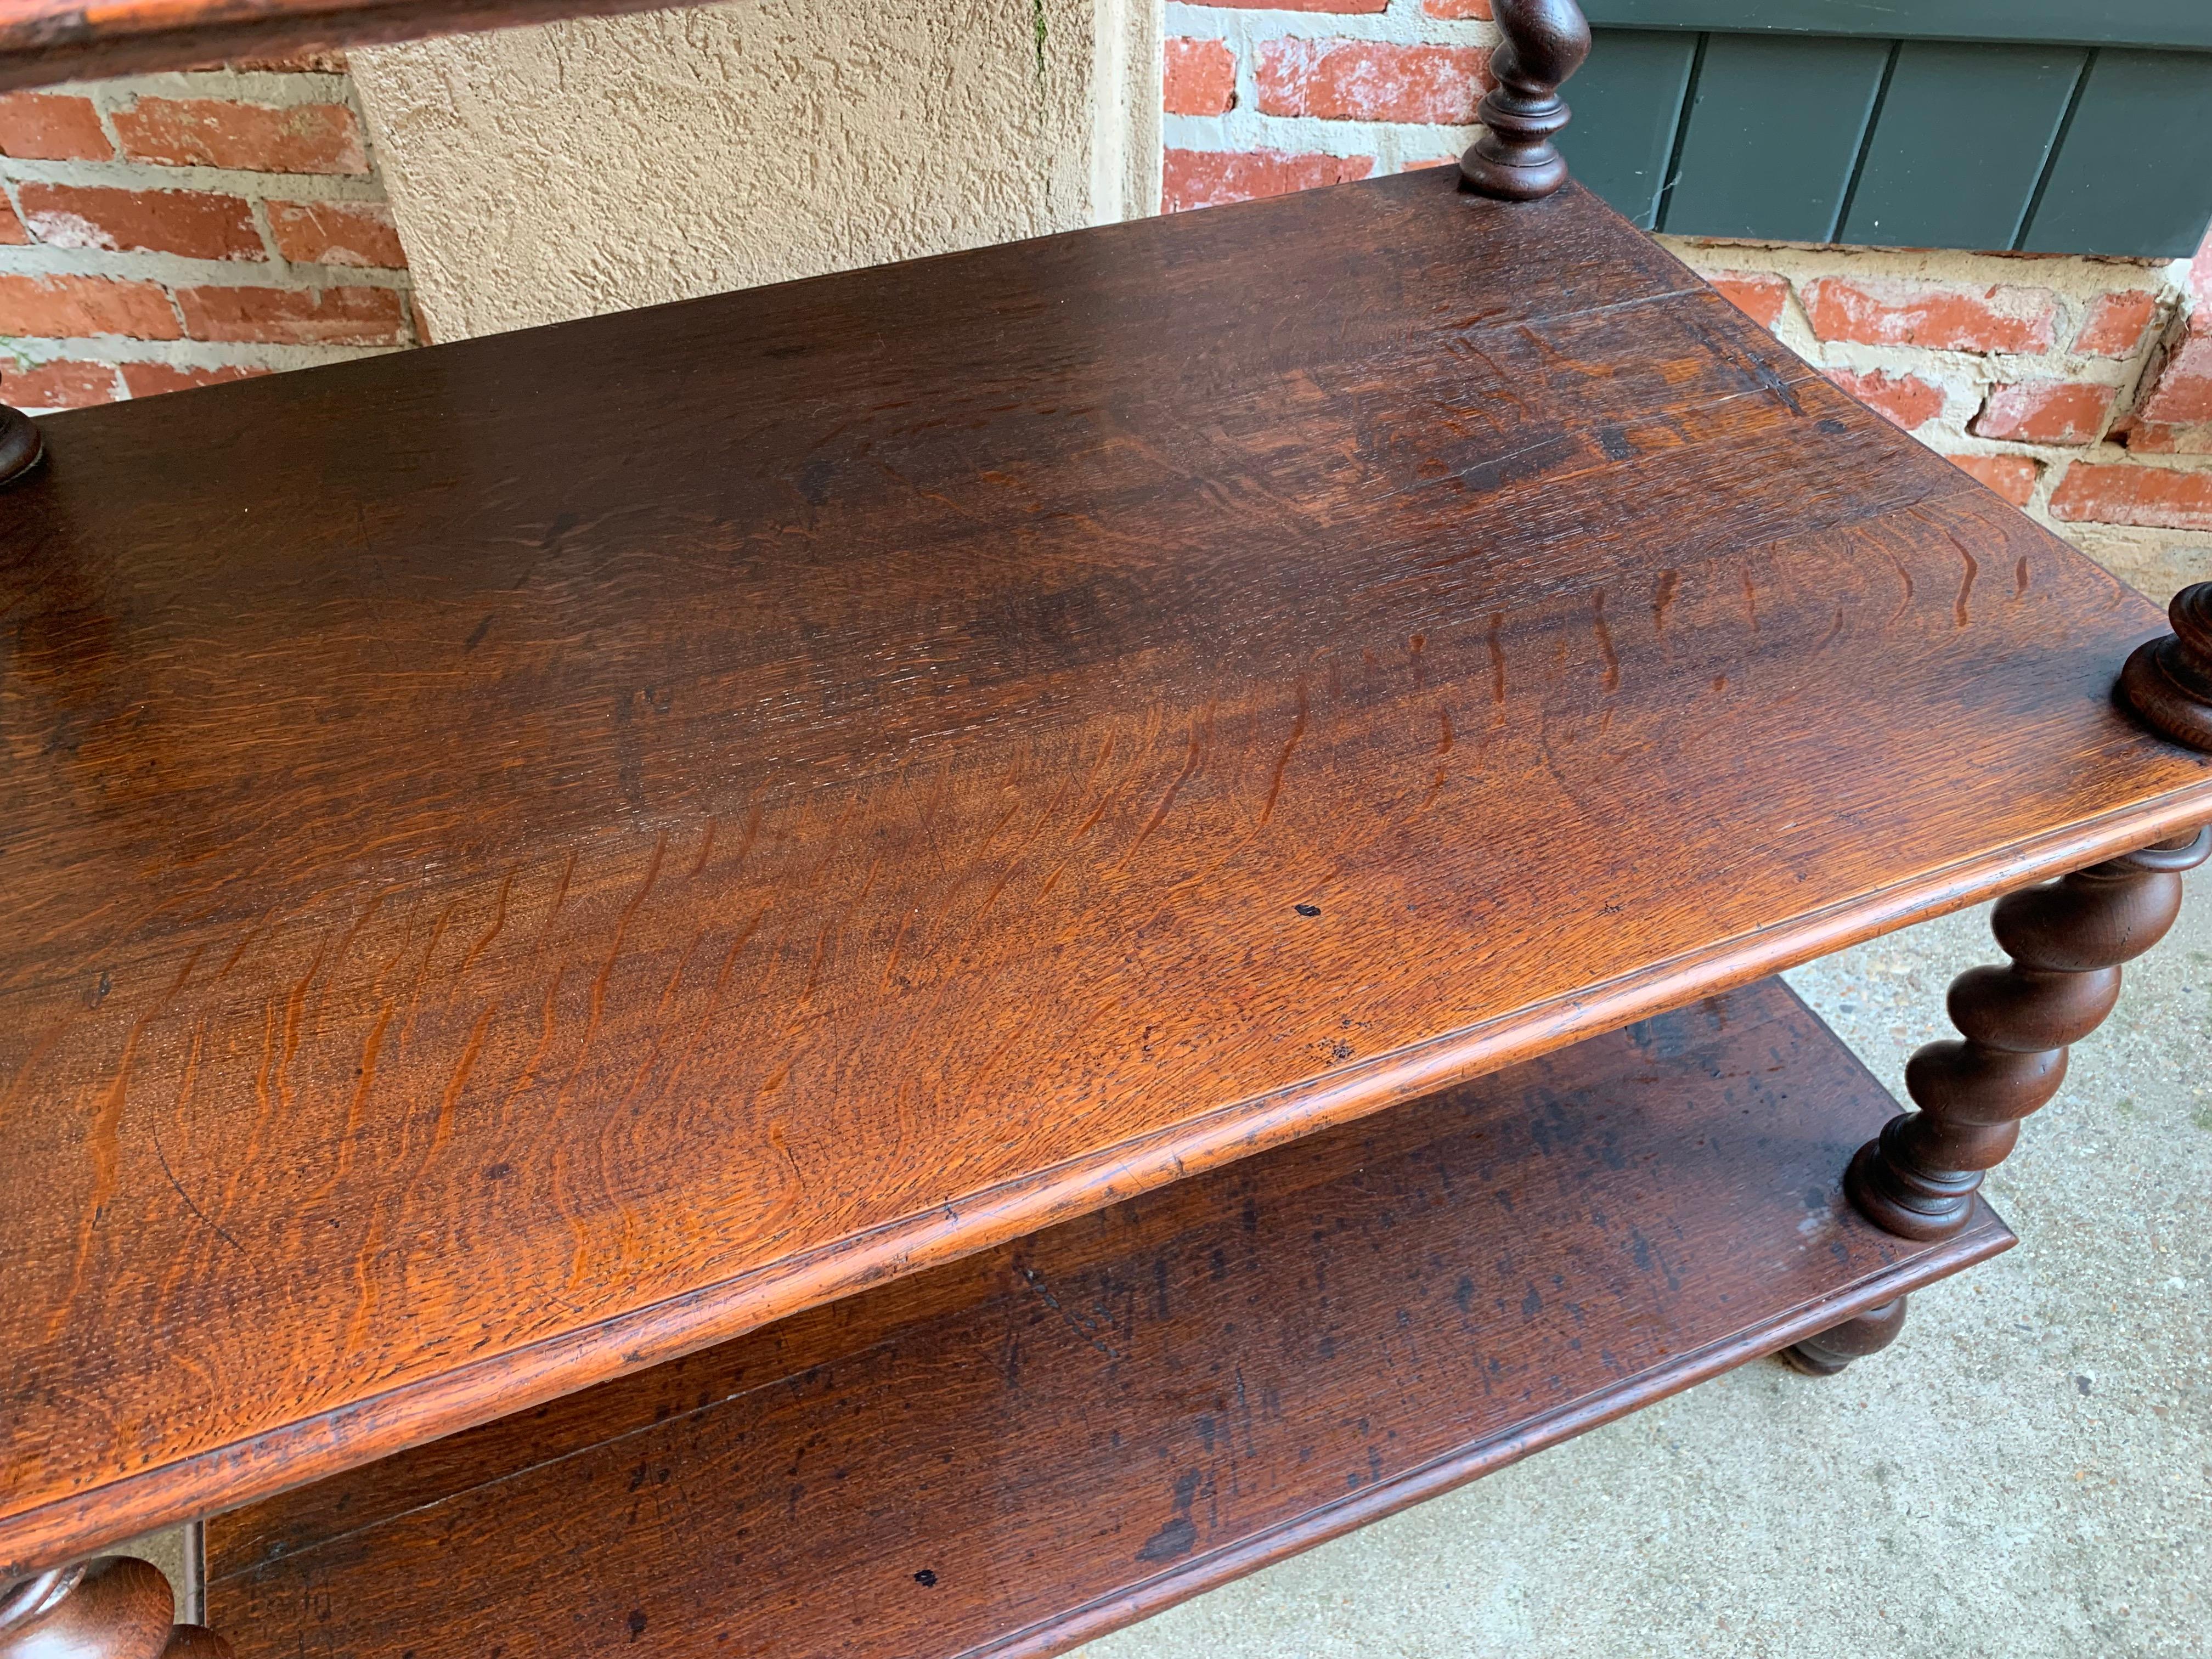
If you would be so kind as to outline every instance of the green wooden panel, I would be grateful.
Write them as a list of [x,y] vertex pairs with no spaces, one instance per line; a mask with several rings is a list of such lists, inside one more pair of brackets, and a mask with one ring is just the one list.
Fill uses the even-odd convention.
[[2195,252],[2212,217],[2212,58],[2187,54],[2105,50],[2092,63],[2040,198],[2019,246],[2028,251],[2183,258]]
[[2212,50],[2212,0],[1583,0],[1583,9],[1594,26],[1717,32],[1769,30],[1895,39],[1981,40]]
[[2005,250],[2014,247],[2088,55],[2083,48],[1914,42],[1901,45],[1842,228],[1840,240],[1865,245]]
[[1643,229],[1652,228],[1696,54],[1696,36],[1636,32],[1607,34],[1568,89],[1574,118],[1558,142],[1575,177]]
[[1825,242],[1833,234],[1891,53],[1889,44],[1875,40],[1716,34],[1708,39],[1660,228],[1678,234]]

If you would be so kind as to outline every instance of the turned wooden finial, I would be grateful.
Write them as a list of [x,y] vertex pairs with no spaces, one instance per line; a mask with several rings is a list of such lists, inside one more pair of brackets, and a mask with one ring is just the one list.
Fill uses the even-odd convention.
[[137,1558],[112,1555],[0,1587],[0,1659],[232,1659],[227,1642],[202,1626],[173,1624],[173,1598],[167,1581],[158,1569]]
[[36,423],[19,410],[0,404],[0,488],[29,473],[44,456],[43,442]]
[[1581,66],[1591,46],[1590,27],[1574,0],[1494,0],[1494,19],[1505,40],[1489,58],[1495,83],[1480,104],[1479,116],[1486,130],[1461,159],[1463,185],[1483,195],[1518,202],[1537,199],[1557,191],[1567,178],[1567,166],[1551,140],[1571,119],[1570,109],[1559,95],[1559,87]]
[[2173,632],[2138,648],[2128,659],[2119,683],[2124,697],[2138,715],[2163,735],[2200,750],[2212,752],[2212,581],[2187,586],[2176,595],[2168,610]]

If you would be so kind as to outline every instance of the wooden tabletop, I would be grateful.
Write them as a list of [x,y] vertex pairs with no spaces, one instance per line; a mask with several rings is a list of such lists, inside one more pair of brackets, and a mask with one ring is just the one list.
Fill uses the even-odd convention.
[[2155,608],[1823,381],[1579,188],[1517,207],[1462,196],[1443,170],[689,303],[52,418],[46,470],[0,497],[1,1176],[2,1572],[280,1488],[689,1350],[823,1300],[2212,817],[2212,762],[2143,733],[2108,698],[2128,649],[2163,629]]

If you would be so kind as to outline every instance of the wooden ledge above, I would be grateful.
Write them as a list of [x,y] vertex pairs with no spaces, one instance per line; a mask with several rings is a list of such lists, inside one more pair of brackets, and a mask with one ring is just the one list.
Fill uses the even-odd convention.
[[0,92],[66,80],[183,70],[243,57],[264,57],[595,15],[672,9],[703,0],[0,0]]
[[2136,725],[2110,695],[2128,653],[2164,630],[2157,609],[1820,379],[1582,190],[1513,206],[1466,195],[1437,170],[51,417],[45,466],[0,495],[0,1104],[7,1139],[0,1576],[355,1465],[1753,978],[1865,935],[2169,836],[2212,815],[2212,762]]

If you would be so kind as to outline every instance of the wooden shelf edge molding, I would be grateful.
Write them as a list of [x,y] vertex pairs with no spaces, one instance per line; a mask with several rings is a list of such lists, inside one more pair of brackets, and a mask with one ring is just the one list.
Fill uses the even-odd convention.
[[[1895,1104],[1803,1004],[1772,980],[1663,1016],[616,1382],[211,1522],[210,1610],[246,1659],[458,1659],[493,1647],[595,1646],[639,1628],[684,1651],[844,1653],[850,1659],[1038,1659],[1487,1473],[1753,1358],[1827,1332],[1861,1354],[1880,1345],[1854,1328],[1905,1294],[2010,1245],[2012,1235],[1985,1206],[1954,1239],[1919,1246],[1890,1239],[1851,1212],[1838,1187],[1848,1148]],[[431,1559],[465,1564],[451,1577],[419,1571]]]
[[0,1577],[42,1571],[163,1525],[277,1492],[732,1339],[767,1322],[1012,1239],[1280,1145],[1524,1061],[1534,1055],[1736,988],[1905,925],[1942,915],[2170,836],[2212,815],[2212,778],[2198,792],[2056,835],[1763,933],[1504,1020],[1324,1076],[1282,1094],[1243,1103],[732,1279],[532,1346],[460,1365],[429,1380],[0,1520]]
[[91,5],[66,0],[12,0],[0,7],[0,92],[71,80],[182,70],[236,58],[382,44],[425,36],[542,23],[571,18],[672,9],[702,0],[113,0]]

